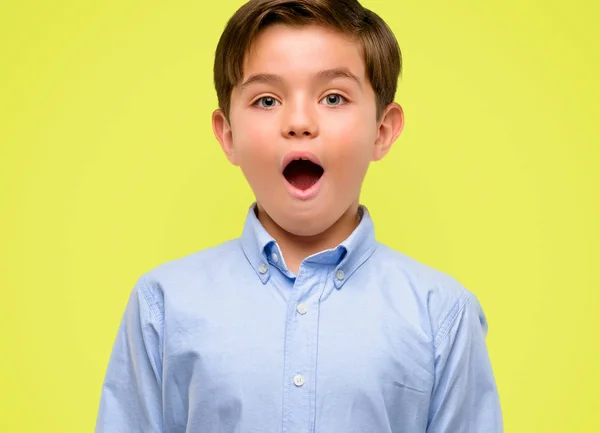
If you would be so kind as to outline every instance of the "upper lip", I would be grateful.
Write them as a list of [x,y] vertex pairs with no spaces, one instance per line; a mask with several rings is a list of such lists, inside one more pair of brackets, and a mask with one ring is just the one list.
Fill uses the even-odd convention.
[[322,167],[323,168],[322,164],[317,157],[313,153],[306,151],[292,151],[285,155],[282,166],[282,172],[287,167],[290,162],[301,159],[310,161]]

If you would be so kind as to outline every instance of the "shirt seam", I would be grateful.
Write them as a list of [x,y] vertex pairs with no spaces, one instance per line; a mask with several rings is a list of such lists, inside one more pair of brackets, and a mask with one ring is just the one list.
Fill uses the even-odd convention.
[[470,303],[470,299],[468,296],[466,302],[462,303],[465,296],[466,295],[462,295],[456,302],[446,318],[442,323],[442,325],[438,331],[434,340],[434,349],[437,351],[442,341],[448,334],[450,330],[458,318]]
[[[157,302],[153,295],[150,294],[148,290],[148,285],[146,280],[143,277],[141,280],[141,287],[139,292],[146,303],[149,309],[150,314],[158,323],[158,327],[161,328],[164,323],[162,319],[157,317],[156,316],[155,310],[158,310]],[[147,356],[151,366],[160,387],[162,387],[162,375],[152,356]],[[147,352],[150,345],[147,338],[146,333],[142,327],[141,332],[142,338]],[[159,333],[158,349],[162,357],[162,352],[161,348],[162,344],[161,340],[161,336]],[[153,301],[154,302],[150,303],[146,295],[151,296]],[[159,331],[157,328],[157,332]]]
[[[158,302],[154,296],[150,293],[149,288],[146,278],[142,277],[141,282],[141,286],[140,293],[144,299],[152,315],[159,325],[164,325],[164,318],[160,311],[158,307]],[[150,296],[151,300],[149,298]]]

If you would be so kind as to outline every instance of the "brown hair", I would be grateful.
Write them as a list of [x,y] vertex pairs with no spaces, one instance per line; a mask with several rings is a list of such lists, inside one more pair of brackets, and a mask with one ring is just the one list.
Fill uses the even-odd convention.
[[375,13],[365,8],[356,0],[250,0],[239,9],[230,19],[220,38],[215,54],[214,73],[214,81],[219,107],[229,120],[230,101],[232,90],[243,77],[243,65],[244,59],[258,33],[269,25],[277,23],[295,26],[310,24],[316,24],[336,30],[355,39],[362,45],[367,76],[375,93],[378,120],[387,104],[393,103],[402,66],[401,52],[396,39],[387,24]]

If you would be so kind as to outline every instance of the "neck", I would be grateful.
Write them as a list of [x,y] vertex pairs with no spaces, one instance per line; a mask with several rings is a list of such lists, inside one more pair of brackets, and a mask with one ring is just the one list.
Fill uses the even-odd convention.
[[358,203],[356,202],[331,226],[321,233],[309,236],[301,236],[288,232],[275,223],[263,209],[259,206],[257,207],[259,220],[268,233],[273,237],[279,246],[284,257],[288,269],[297,274],[302,261],[309,256],[328,249],[334,248],[347,238],[355,229],[359,223],[358,216]]

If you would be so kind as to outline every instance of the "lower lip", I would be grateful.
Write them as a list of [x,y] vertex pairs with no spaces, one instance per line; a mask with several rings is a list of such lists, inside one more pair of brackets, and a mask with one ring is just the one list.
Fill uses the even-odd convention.
[[286,185],[288,190],[293,197],[303,200],[307,200],[315,197],[318,193],[321,187],[324,175],[324,173],[315,184],[305,190],[300,189],[295,187],[288,182],[282,174],[282,176]]

